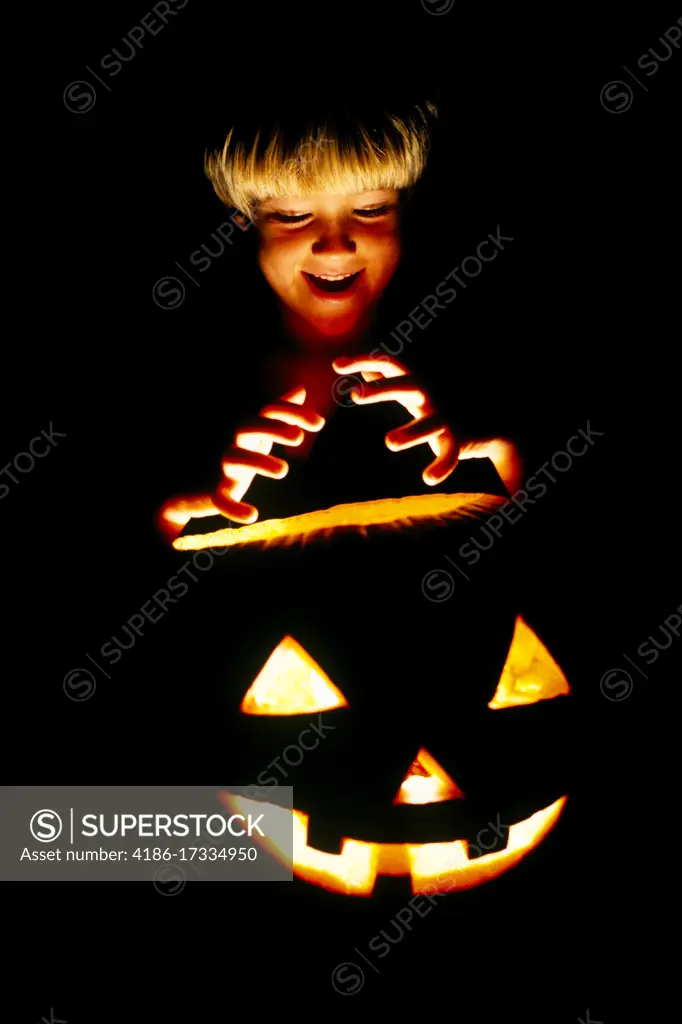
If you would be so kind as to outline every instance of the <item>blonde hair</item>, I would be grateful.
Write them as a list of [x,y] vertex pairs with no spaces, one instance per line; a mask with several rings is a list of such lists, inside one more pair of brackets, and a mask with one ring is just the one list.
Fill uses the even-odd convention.
[[242,132],[232,127],[221,150],[206,154],[204,167],[216,193],[223,202],[253,220],[259,202],[265,199],[292,196],[300,197],[323,192],[350,194],[381,188],[405,189],[415,184],[424,171],[429,147],[431,121],[437,117],[437,109],[433,103],[412,106],[407,116],[384,112],[375,119],[364,121],[348,114],[340,119],[329,117],[292,132],[279,125]]

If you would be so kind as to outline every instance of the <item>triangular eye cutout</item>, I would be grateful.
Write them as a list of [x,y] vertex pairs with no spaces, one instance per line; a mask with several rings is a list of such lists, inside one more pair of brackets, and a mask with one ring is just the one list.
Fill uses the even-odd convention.
[[317,713],[348,706],[345,697],[303,647],[292,636],[286,636],[274,650],[242,700],[241,712],[251,715],[288,715]]
[[425,749],[421,748],[409,769],[393,802],[395,804],[429,804],[453,799],[464,798],[464,794],[451,777]]
[[570,694],[570,687],[564,673],[536,634],[526,623],[521,616],[517,616],[511,646],[493,699],[488,703],[488,707],[493,710],[536,703],[536,702]]

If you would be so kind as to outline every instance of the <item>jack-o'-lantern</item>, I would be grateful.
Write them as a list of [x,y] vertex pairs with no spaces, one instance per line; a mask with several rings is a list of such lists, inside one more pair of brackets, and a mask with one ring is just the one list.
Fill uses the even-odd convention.
[[[290,817],[293,834],[293,871],[297,877],[337,893],[371,896],[378,876],[410,876],[412,893],[430,893],[469,889],[502,874],[517,864],[542,841],[558,820],[567,798],[563,796],[521,821],[510,823],[492,822],[478,832],[478,855],[469,857],[469,843],[465,839],[427,843],[368,842],[344,836],[339,854],[321,851],[308,843],[309,814],[267,804],[269,815]],[[313,714],[349,707],[344,694],[293,637],[287,635],[274,650],[240,703],[243,714],[257,716],[290,716],[306,723]],[[502,673],[487,708],[494,710],[520,707],[570,694],[570,689],[564,674],[531,628],[519,615],[516,621],[511,645]],[[392,802],[402,809],[466,802],[466,794],[426,749],[418,749]],[[241,813],[262,811],[264,804],[239,795],[225,796],[227,804]],[[276,859],[288,864],[288,855],[270,839],[259,840]],[[493,838],[492,844],[481,837],[487,830]],[[506,845],[496,842],[495,835],[506,839]],[[484,851],[503,845],[492,853]]]
[[[483,457],[459,464],[449,481],[451,490],[322,506],[290,505],[285,516],[234,527],[207,515],[172,541],[177,552],[229,549],[203,590],[203,607],[195,632],[197,690],[204,694],[207,679],[212,677],[215,697],[205,722],[225,753],[231,779],[260,786],[293,786],[294,811],[268,804],[271,814],[288,815],[293,837],[292,873],[306,882],[343,895],[372,896],[387,884],[405,884],[415,893],[468,890],[505,873],[536,848],[559,820],[569,791],[565,726],[569,683],[547,647],[546,629],[537,627],[535,610],[545,602],[533,589],[533,570],[524,552],[519,561],[515,535],[497,541],[470,573],[456,553],[509,499],[491,461]],[[448,600],[428,600],[421,585],[426,573],[440,563],[456,582]],[[324,735],[312,751],[297,738],[322,715]],[[256,812],[256,802],[241,794],[224,797],[240,813]],[[261,839],[270,855],[286,863],[286,853]],[[353,492],[354,478],[343,476],[343,490]],[[447,563],[459,560],[462,580]],[[228,625],[229,642],[219,643]]]

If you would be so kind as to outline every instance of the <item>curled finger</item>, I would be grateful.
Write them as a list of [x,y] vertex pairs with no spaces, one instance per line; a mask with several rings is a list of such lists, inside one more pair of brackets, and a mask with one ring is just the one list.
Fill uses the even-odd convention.
[[234,479],[235,470],[246,469],[251,470],[260,475],[274,479],[282,479],[287,475],[289,468],[288,463],[282,459],[271,455],[247,450],[233,445],[228,451],[222,461],[222,471],[226,478]]
[[254,445],[263,450],[261,446],[276,443],[294,447],[301,444],[305,436],[304,430],[299,427],[285,423],[278,419],[271,419],[264,417],[257,417],[238,428],[235,438],[235,446],[254,450]]
[[354,402],[359,405],[366,405],[389,401],[397,401],[415,416],[428,405],[428,400],[423,388],[411,377],[406,377],[378,380],[367,382],[360,388],[351,390],[351,396]]
[[237,500],[232,494],[232,481],[227,481],[217,487],[213,495],[213,502],[218,513],[235,522],[242,524],[254,523],[258,518],[258,512],[257,508],[245,502]]
[[362,355],[364,356],[342,356],[334,360],[332,365],[335,371],[342,374],[365,373],[377,373],[385,377],[396,377],[408,374],[407,368],[392,357],[386,356]]
[[277,420],[294,427],[298,427],[311,432],[318,432],[325,424],[325,419],[310,406],[300,405],[284,402],[274,402],[265,406],[261,411],[260,415],[267,419]]
[[423,471],[422,478],[426,484],[432,486],[442,483],[454,470],[459,460],[459,447],[450,430],[446,428],[443,432],[437,435],[432,441],[432,447],[436,446],[438,453],[436,459]]
[[437,437],[447,429],[440,415],[435,413],[424,417],[415,419],[404,425],[389,431],[386,435],[385,439],[387,447],[392,451],[400,451],[408,449]]

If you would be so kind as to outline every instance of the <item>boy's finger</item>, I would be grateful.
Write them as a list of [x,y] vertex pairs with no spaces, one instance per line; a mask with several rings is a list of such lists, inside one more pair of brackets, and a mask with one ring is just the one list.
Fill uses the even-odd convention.
[[332,365],[336,373],[347,374],[366,372],[380,373],[385,377],[393,377],[405,375],[409,372],[404,365],[391,358],[386,357],[362,356],[346,357],[335,358]]
[[326,420],[310,406],[293,404],[281,401],[267,404],[261,411],[260,415],[268,419],[279,420],[287,424],[300,427],[311,432],[318,432],[325,424]]
[[437,413],[420,419],[416,419],[405,425],[394,429],[387,433],[385,439],[387,447],[392,451],[402,451],[424,442],[443,433],[446,429],[441,416]]
[[[427,401],[427,397],[422,389],[408,378],[404,380],[387,380],[368,383],[351,390],[350,394],[353,401],[359,405],[375,404],[379,402],[397,401],[410,410],[414,409],[419,410],[423,408]],[[415,411],[412,415],[417,416],[419,412]]]
[[282,421],[263,417],[257,417],[240,426],[235,437],[235,444],[253,450],[247,439],[270,441],[290,446],[297,446],[301,444],[305,435],[301,428],[281,422]]
[[241,524],[249,524],[255,522],[258,518],[258,509],[245,502],[235,500],[231,495],[231,483],[227,482],[218,486],[213,495],[213,500],[218,512],[225,517]]
[[[375,396],[392,395],[397,393],[404,394],[414,393],[426,398],[426,394],[418,382],[411,376],[401,376],[400,378],[378,379],[360,384],[350,392],[357,394],[360,401],[371,399]],[[385,398],[374,400],[386,400]]]
[[422,476],[425,483],[432,486],[441,483],[451,474],[458,462],[458,447],[452,435],[447,432],[439,436],[438,441],[440,452],[438,456],[424,471]]
[[232,478],[235,468],[242,468],[252,469],[260,475],[274,479],[282,479],[287,475],[289,466],[284,460],[271,455],[254,452],[232,446],[228,451],[222,461],[222,471],[227,478]]

